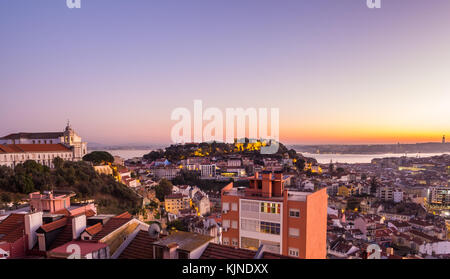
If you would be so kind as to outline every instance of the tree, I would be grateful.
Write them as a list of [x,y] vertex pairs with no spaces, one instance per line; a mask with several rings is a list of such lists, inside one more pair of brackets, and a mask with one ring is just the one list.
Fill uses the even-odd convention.
[[376,178],[375,176],[371,178],[370,187],[370,193],[372,194],[376,193],[376,190],[378,186],[378,183]]
[[181,220],[178,219],[171,222],[167,223],[167,229],[169,230],[173,230],[173,229],[181,231],[188,231],[187,227],[185,225]]
[[56,169],[60,169],[63,165],[64,161],[62,158],[58,157],[57,157],[53,159],[53,164]]
[[83,160],[86,161],[93,163],[95,165],[97,165],[109,163],[113,163],[114,161],[114,157],[109,153],[105,151],[94,151],[88,154],[83,157]]
[[303,171],[305,167],[305,160],[302,158],[298,158],[295,164],[299,172]]
[[162,179],[159,184],[155,187],[155,192],[156,196],[160,201],[164,201],[164,197],[167,195],[170,195],[172,192],[173,185],[172,184],[169,180],[163,179]]
[[12,201],[11,197],[10,196],[8,193],[2,193],[0,196],[0,201],[5,204],[5,206]]

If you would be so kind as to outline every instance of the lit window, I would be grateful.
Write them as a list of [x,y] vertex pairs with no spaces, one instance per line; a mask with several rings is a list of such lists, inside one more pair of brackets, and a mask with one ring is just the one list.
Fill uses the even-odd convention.
[[280,204],[276,203],[270,203],[265,202],[261,203],[261,212],[263,213],[267,213],[280,214],[281,206]]

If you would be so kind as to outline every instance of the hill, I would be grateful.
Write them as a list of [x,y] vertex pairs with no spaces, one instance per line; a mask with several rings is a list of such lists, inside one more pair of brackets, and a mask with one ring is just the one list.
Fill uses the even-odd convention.
[[22,197],[34,191],[57,190],[68,190],[76,192],[75,201],[94,199],[98,205],[98,209],[99,213],[109,213],[113,214],[128,211],[135,214],[140,208],[141,199],[138,195],[124,185],[115,181],[113,177],[106,175],[96,173],[92,166],[85,162],[76,162],[64,161],[59,158],[54,159],[55,169],[51,169],[47,167],[30,160],[18,165],[14,169],[4,166],[0,166],[0,191],[4,199],[9,199],[13,201],[18,197]]

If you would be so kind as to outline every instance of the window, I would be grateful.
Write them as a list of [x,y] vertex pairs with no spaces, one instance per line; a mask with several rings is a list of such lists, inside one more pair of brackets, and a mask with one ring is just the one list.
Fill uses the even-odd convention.
[[299,237],[299,229],[297,228],[289,228],[289,236],[294,237]]
[[241,229],[247,231],[259,232],[259,225],[260,227],[259,221],[255,220],[247,219],[241,219]]
[[258,212],[260,211],[260,207],[259,202],[247,201],[242,201],[241,204],[241,211],[244,212]]
[[229,228],[230,226],[230,220],[223,220],[223,228]]
[[261,205],[261,212],[263,213],[267,213],[280,214],[280,211],[281,205],[277,203],[272,203],[262,202]]
[[238,227],[238,222],[236,221],[232,221],[232,227],[233,229],[237,229]]
[[232,241],[232,246],[238,246],[238,240],[235,238],[233,238]]
[[225,245],[229,245],[229,238],[228,237],[224,237],[223,240],[223,244]]
[[238,207],[237,203],[232,203],[232,211],[238,211]]
[[297,209],[290,209],[289,211],[289,215],[290,217],[299,218],[300,216],[300,211]]
[[222,210],[225,211],[229,211],[229,203],[228,202],[224,202],[223,204],[222,202]]
[[299,250],[295,248],[289,248],[289,252],[288,250],[289,256],[298,257],[299,255]]
[[255,250],[255,251],[259,249],[260,244],[258,239],[249,238],[245,237],[241,237],[241,248],[249,249],[251,250]]
[[278,235],[280,235],[280,224],[278,223],[265,222],[261,221],[260,224],[260,232],[263,233]]

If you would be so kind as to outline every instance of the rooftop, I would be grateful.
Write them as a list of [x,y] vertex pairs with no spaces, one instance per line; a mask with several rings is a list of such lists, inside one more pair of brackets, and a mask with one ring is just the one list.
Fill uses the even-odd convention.
[[221,245],[213,243],[209,243],[208,247],[205,250],[201,255],[200,259],[252,259],[256,256],[256,251],[232,247],[230,246]]
[[71,149],[70,149],[65,146],[61,144],[4,144],[0,145],[0,153],[18,153],[39,152],[71,152]]
[[147,231],[141,230],[124,250],[119,257],[119,259],[153,259],[153,247],[152,243],[156,241],[156,239],[151,238]]
[[154,244],[159,246],[170,247],[175,243],[178,245],[178,249],[191,252],[195,250],[201,246],[211,241],[213,237],[202,235],[196,233],[192,233],[180,231],[177,231],[172,233],[168,236],[161,240],[154,242]]
[[25,214],[22,214],[14,213],[12,214],[11,214],[5,219],[1,222],[0,223],[0,242],[4,242],[3,241],[11,243],[16,241],[22,237],[24,236],[25,224],[25,217],[24,219]]

